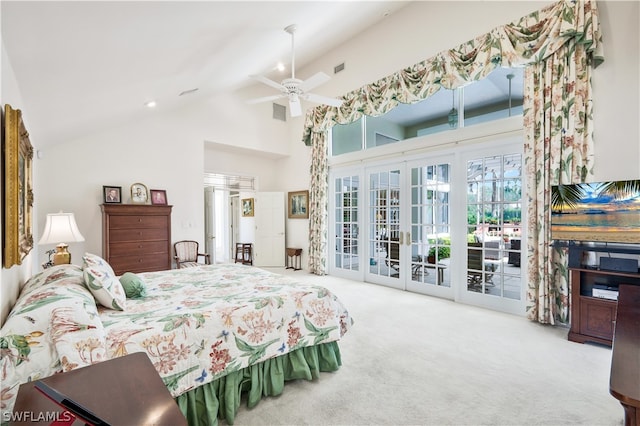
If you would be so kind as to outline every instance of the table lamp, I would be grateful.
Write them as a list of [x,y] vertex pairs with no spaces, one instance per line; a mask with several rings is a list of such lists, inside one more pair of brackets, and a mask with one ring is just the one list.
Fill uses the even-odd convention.
[[71,254],[67,251],[68,246],[67,242],[83,242],[85,240],[79,230],[73,213],[66,213],[60,212],[58,213],[47,214],[45,228],[42,237],[39,242],[39,245],[52,244],[57,244],[55,253],[53,257],[53,265],[71,264]]

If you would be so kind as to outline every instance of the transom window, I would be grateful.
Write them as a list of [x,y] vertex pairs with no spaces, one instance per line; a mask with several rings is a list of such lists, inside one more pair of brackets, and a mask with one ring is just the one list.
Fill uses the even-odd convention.
[[337,125],[332,128],[331,152],[333,156],[369,149],[418,137],[518,115],[523,114],[523,68],[498,68],[485,78],[458,89],[452,90],[442,89],[429,98],[414,104],[402,104],[382,116],[376,117],[364,116],[356,122],[344,125]]

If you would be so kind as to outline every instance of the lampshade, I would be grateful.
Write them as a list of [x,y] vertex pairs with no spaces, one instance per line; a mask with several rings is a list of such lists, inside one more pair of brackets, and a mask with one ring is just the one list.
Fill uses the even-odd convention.
[[49,244],[67,243],[72,242],[81,242],[85,240],[79,230],[73,213],[68,213],[58,212],[60,213],[47,214],[45,228],[39,243],[40,245]]

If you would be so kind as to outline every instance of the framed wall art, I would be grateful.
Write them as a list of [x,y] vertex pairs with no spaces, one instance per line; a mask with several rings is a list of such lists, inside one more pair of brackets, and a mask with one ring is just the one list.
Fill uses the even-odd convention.
[[121,195],[121,187],[117,186],[103,186],[103,196],[105,204],[114,204],[122,202]]
[[245,217],[253,217],[254,215],[254,198],[249,198],[245,199],[242,199],[241,202],[242,216]]
[[288,218],[309,218],[309,213],[308,209],[309,201],[309,193],[308,189],[303,191],[289,192],[288,195]]
[[156,205],[167,205],[167,201],[166,190],[162,190],[152,189],[150,190],[151,198],[151,204]]
[[21,111],[13,109],[10,105],[6,104],[4,109],[3,122],[3,158],[4,184],[3,191],[4,197],[3,266],[7,268],[21,264],[23,259],[33,249],[32,221],[32,214],[34,198],[33,192],[32,171],[33,148],[23,121]]

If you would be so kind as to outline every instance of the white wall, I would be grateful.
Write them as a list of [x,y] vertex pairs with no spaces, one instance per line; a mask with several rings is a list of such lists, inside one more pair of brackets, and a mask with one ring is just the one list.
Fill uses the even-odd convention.
[[[181,111],[150,111],[148,120],[113,129],[107,133],[94,134],[45,150],[43,159],[35,162],[36,231],[43,224],[46,213],[61,209],[74,212],[86,242],[79,247],[71,247],[76,262],[83,250],[101,253],[101,221],[99,205],[102,201],[102,185],[119,185],[126,192],[132,183],[141,182],[154,189],[166,189],[169,203],[174,205],[172,223],[174,240],[188,238],[203,241],[203,172],[249,172],[258,176],[261,190],[289,192],[309,188],[310,149],[301,143],[303,118],[288,119],[287,124],[271,119],[271,104],[247,105],[243,102],[254,94],[264,94],[264,87],[257,85],[233,95],[221,95],[206,102]],[[297,73],[303,79],[320,70],[330,73],[334,66],[345,61],[345,70],[314,91],[320,94],[334,96],[350,91],[427,58],[544,6],[547,2],[468,1],[464,2],[429,1],[412,3]],[[638,126],[639,108],[638,2],[599,1],[606,62],[593,73],[595,116],[596,180],[640,177],[640,138]],[[287,220],[287,246],[303,247],[303,268],[307,265],[308,220]],[[3,50],[2,78],[3,94],[2,101],[20,106],[19,92]],[[3,318],[8,300],[24,277],[23,268],[2,272]],[[212,153],[203,148],[205,141],[267,152],[267,156]],[[5,85],[9,85],[9,95],[5,95]]]
[[592,81],[594,94],[594,122],[595,158],[596,164],[594,181],[635,179],[640,178],[640,28],[640,1],[598,1],[603,38],[605,62],[593,71]]
[[[10,308],[14,303],[17,297],[19,289],[19,285],[23,284],[30,275],[33,267],[35,257],[33,251],[25,257],[20,265],[15,265],[8,269],[3,268],[0,277],[0,324],[3,323]],[[19,109],[23,110],[23,99],[15,79],[15,75],[5,49],[4,42],[1,45],[0,67],[2,76],[0,91],[0,105],[4,111],[4,104],[9,104],[15,109]],[[3,189],[0,185],[0,199],[3,200],[1,204],[4,206],[4,198]],[[34,237],[38,235],[38,227],[33,227]],[[36,164],[34,162],[34,179],[38,172]],[[23,119],[27,128],[29,124],[27,115]],[[0,225],[0,238],[3,238],[2,229]],[[37,214],[37,209],[34,205],[34,215]]]

